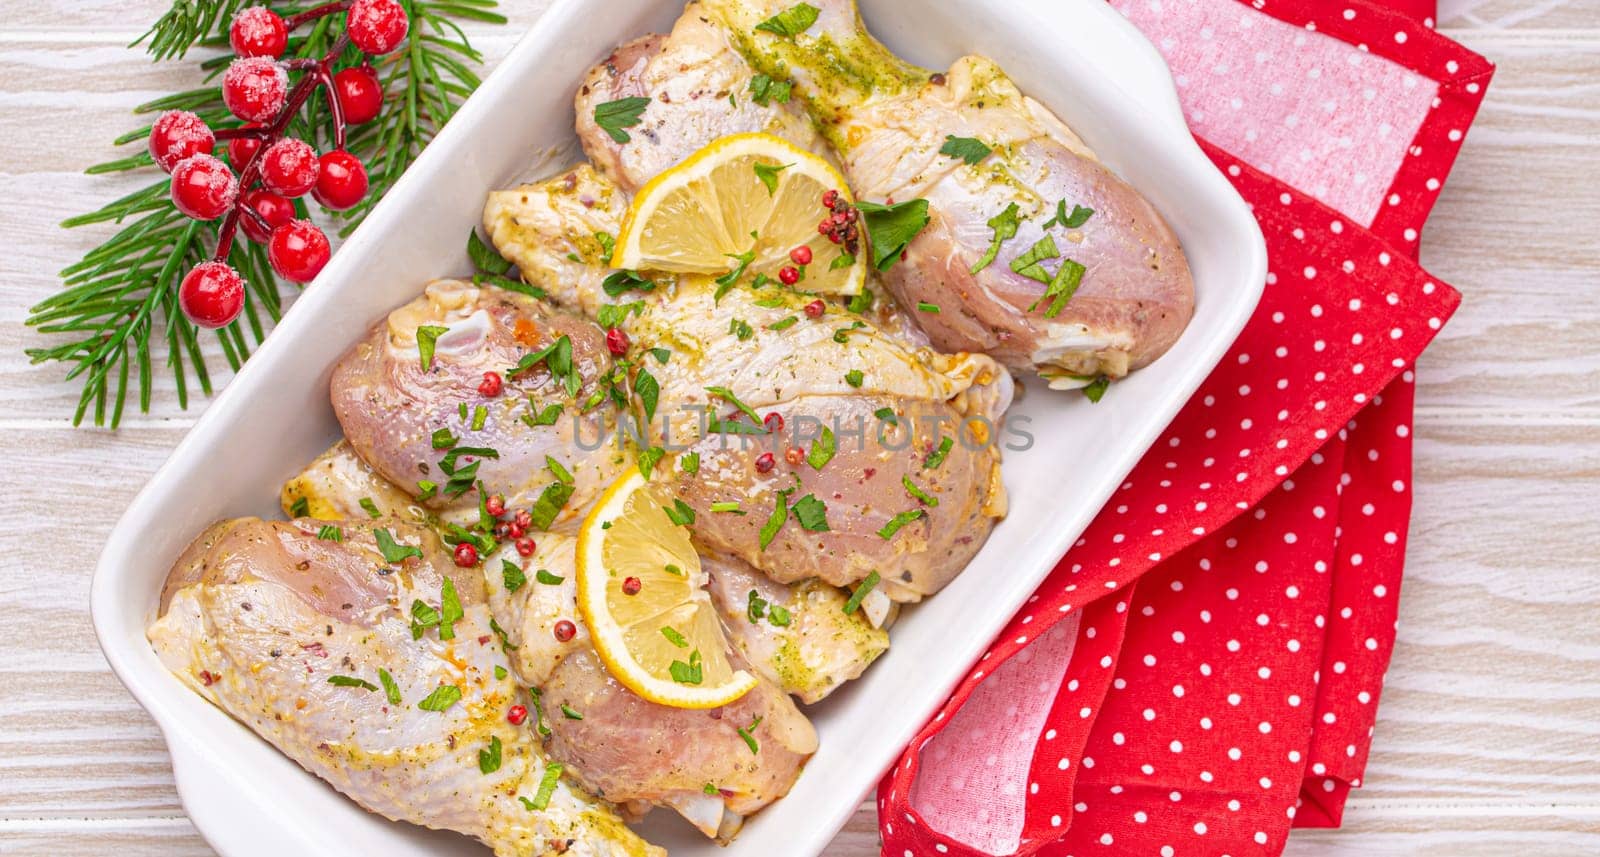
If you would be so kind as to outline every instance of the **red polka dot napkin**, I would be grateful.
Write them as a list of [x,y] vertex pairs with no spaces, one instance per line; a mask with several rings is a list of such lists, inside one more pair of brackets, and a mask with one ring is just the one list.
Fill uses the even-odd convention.
[[1172,68],[1190,127],[1252,208],[1267,235],[1270,269],[1262,303],[1230,352],[1033,597],[879,785],[878,804],[885,855],[1277,854],[1294,826],[1337,826],[1348,790],[1359,787],[1394,633],[1410,500],[1412,362],[1458,306],[1459,294],[1416,265],[1418,235],[1493,73],[1488,62],[1432,31],[1431,3],[1378,6],[1361,0],[1111,0],[1159,48]]

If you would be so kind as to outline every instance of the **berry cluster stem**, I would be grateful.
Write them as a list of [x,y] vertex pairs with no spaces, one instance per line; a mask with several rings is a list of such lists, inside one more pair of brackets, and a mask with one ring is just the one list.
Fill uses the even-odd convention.
[[[213,258],[218,261],[225,261],[229,254],[242,212],[250,207],[245,204],[246,195],[242,191],[251,187],[259,178],[261,160],[272,144],[283,138],[290,123],[313,92],[320,86],[325,86],[330,104],[337,148],[343,148],[345,140],[345,124],[343,114],[332,88],[331,65],[342,54],[349,43],[349,36],[342,34],[324,57],[314,61],[287,95],[284,105],[270,125],[255,129],[225,129],[215,134],[220,139],[254,136],[261,142],[239,175],[240,193],[224,219]],[[325,5],[290,18],[287,22],[291,29],[306,20],[340,11],[348,7],[348,2],[338,2]],[[259,214],[252,210],[250,214],[259,218]]]

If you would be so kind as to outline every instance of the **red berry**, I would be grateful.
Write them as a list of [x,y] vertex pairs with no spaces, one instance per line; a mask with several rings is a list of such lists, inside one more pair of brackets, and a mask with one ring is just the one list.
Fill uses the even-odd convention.
[[359,203],[366,194],[368,187],[368,177],[363,164],[359,159],[343,150],[336,150],[322,155],[319,160],[319,168],[313,195],[316,200],[325,207],[332,210],[346,210]]
[[518,554],[524,557],[532,556],[536,550],[536,544],[534,540],[530,538],[523,537],[516,540],[515,545]]
[[251,57],[234,60],[223,78],[222,93],[224,103],[233,114],[243,120],[251,122],[265,122],[274,118],[284,106],[288,89],[287,73],[276,61],[265,57]]
[[148,141],[150,153],[158,166],[168,173],[181,161],[195,154],[212,154],[215,144],[215,135],[200,117],[191,112],[174,110],[163,113],[153,124]]
[[514,519],[512,522],[509,522],[507,530],[509,536],[513,539],[522,539],[526,533],[526,527],[518,524]]
[[476,547],[472,544],[468,542],[463,542],[455,546],[454,553],[454,560],[457,565],[461,567],[470,567],[476,565],[478,561],[478,553]]
[[402,6],[395,0],[354,0],[348,11],[346,30],[352,42],[363,51],[369,54],[384,54],[393,50],[406,36],[409,26],[408,18]]
[[331,254],[330,246],[327,238],[319,228],[305,220],[294,220],[289,223],[278,227],[272,232],[268,244],[268,258],[273,269],[283,277],[293,282],[304,283],[314,279],[327,262]]
[[794,248],[790,251],[789,256],[797,265],[809,265],[813,259],[813,252],[809,246],[803,245]]
[[830,210],[834,208],[838,201],[839,197],[839,191],[832,189],[824,192],[821,199],[822,205]]
[[531,512],[525,509],[516,511],[514,521],[516,525],[525,529],[531,527],[532,523],[532,519]]
[[271,232],[278,227],[289,223],[294,217],[296,213],[292,202],[284,197],[259,188],[244,193],[242,201],[244,206],[259,213],[266,222],[265,226],[246,212],[241,215],[240,224],[249,239],[259,244],[266,244],[270,239]]
[[225,262],[212,260],[200,263],[185,276],[180,285],[178,294],[179,304],[185,316],[198,325],[208,328],[219,328],[231,323],[239,314],[243,306],[244,284],[242,277]]
[[[239,137],[229,140],[227,154],[229,163],[235,171],[242,172],[263,144],[259,138],[251,137]],[[259,123],[247,123],[243,128],[260,128]]]
[[260,158],[260,173],[263,187],[292,198],[303,195],[317,185],[321,165],[314,149],[305,141],[294,138],[284,138],[267,147]]
[[334,89],[346,122],[350,124],[363,124],[376,118],[381,111],[383,100],[382,86],[374,69],[366,65],[339,70],[333,77]]
[[570,641],[576,635],[576,626],[569,620],[564,619],[557,622],[554,627],[553,631],[556,641],[564,643]]
[[501,521],[495,524],[493,531],[497,539],[504,540],[508,538],[510,531],[511,524],[509,522]]
[[172,171],[171,196],[177,208],[186,215],[197,220],[212,220],[224,214],[237,198],[238,182],[234,175],[222,161],[208,154],[196,154],[178,163]]
[[639,578],[630,576],[625,579],[621,587],[623,593],[630,596],[637,595],[642,588],[642,582]]
[[513,725],[521,725],[526,721],[528,714],[528,709],[519,703],[510,707],[507,716],[507,720]]
[[630,340],[626,333],[618,328],[609,328],[606,333],[606,343],[609,351],[614,355],[619,357],[626,354],[630,345]]
[[805,305],[803,311],[808,318],[816,319],[820,317],[824,314],[826,307],[823,300],[817,299]]
[[790,465],[797,466],[806,460],[807,454],[805,450],[796,446],[791,446],[785,452],[785,459]]
[[492,371],[483,372],[482,380],[478,388],[479,393],[484,396],[492,398],[500,395],[503,388],[503,379],[499,373]]
[[279,58],[287,47],[287,29],[284,20],[277,14],[264,6],[251,6],[240,11],[234,16],[229,29],[229,41],[234,52],[241,57],[262,57]]
[[797,283],[799,279],[799,272],[794,266],[784,266],[778,270],[778,279],[785,285],[793,285]]
[[774,433],[782,431],[785,423],[784,419],[778,412],[769,412],[763,419],[763,424],[769,433]]
[[756,468],[759,473],[768,473],[775,467],[775,456],[770,452],[763,452],[756,460],[755,464]]
[[485,499],[485,511],[490,515],[497,518],[504,514],[506,510],[504,498],[499,495],[493,495]]

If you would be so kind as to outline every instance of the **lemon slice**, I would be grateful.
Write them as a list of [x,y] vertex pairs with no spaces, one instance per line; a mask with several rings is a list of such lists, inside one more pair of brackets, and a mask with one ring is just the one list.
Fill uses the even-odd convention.
[[846,181],[827,161],[770,134],[750,133],[721,137],[646,184],[633,199],[617,240],[612,265],[621,269],[709,275],[723,274],[738,267],[744,254],[753,253],[744,276],[751,279],[760,274],[777,281],[782,267],[799,267],[789,254],[798,247],[808,247],[812,257],[795,288],[809,292],[849,295],[860,293],[866,277],[866,253],[852,260],[817,229],[820,221],[831,214],[821,198],[832,189],[846,202],[853,202]]
[[706,576],[685,528],[672,522],[642,476],[632,469],[607,489],[583,523],[578,538],[576,567],[578,607],[600,659],[618,681],[648,701],[679,708],[710,709],[733,702],[754,687],[757,679],[746,670],[734,670],[727,657],[727,646],[705,584]]

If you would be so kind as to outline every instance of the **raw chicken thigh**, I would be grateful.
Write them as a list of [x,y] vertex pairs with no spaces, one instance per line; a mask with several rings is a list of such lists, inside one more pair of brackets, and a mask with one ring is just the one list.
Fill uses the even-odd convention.
[[[649,35],[623,45],[592,71],[579,88],[575,101],[578,137],[593,164],[626,192],[633,193],[654,177],[718,138],[742,132],[764,132],[777,135],[818,154],[826,154],[826,146],[799,104],[768,92],[757,97],[751,90],[752,70],[730,45],[726,32],[703,17],[693,2],[668,35]],[[638,123],[623,133],[627,140],[621,142],[596,123],[596,110],[628,98],[649,98]]]
[[[490,286],[477,287],[463,281],[441,280],[429,284],[421,297],[393,312],[339,361],[330,384],[334,409],[351,446],[382,477],[427,499],[423,505],[455,521],[477,518],[477,482],[504,496],[508,507],[536,506],[558,478],[547,460],[553,460],[573,476],[570,494],[561,504],[550,502],[542,528],[575,526],[579,509],[613,478],[625,461],[609,438],[615,411],[601,386],[612,365],[601,330],[581,318],[554,310],[532,297]],[[521,360],[543,356],[519,372]]]
[[[634,307],[617,322],[636,344],[670,351],[668,362],[643,361],[660,392],[650,420],[651,443],[692,447],[710,469],[678,476],[678,495],[702,517],[695,531],[701,549],[733,555],[784,583],[816,576],[833,585],[849,585],[878,573],[880,596],[911,602],[940,589],[967,563],[1005,510],[997,435],[1014,388],[1006,370],[985,354],[941,354],[876,325],[872,319],[827,301],[815,316],[805,310],[816,298],[777,287],[721,289],[707,277],[686,276],[647,293],[608,299],[600,289],[604,262],[573,263],[559,250],[585,231],[615,232],[624,208],[600,178],[580,168],[545,184],[491,194],[484,218],[493,244],[531,280],[568,304],[598,314],[607,303],[624,300]],[[811,493],[836,511],[828,520],[851,524],[826,531],[785,528],[769,550],[757,538],[783,478],[818,484],[795,492],[789,503]],[[709,407],[720,417],[733,408],[728,396],[751,409],[777,413],[787,427],[764,441],[707,432]],[[837,450],[839,461],[819,468],[798,465],[790,456],[804,456],[823,428],[851,439]],[[902,481],[948,439],[952,444],[926,476],[936,482],[937,505],[918,500]],[[730,516],[711,513],[711,503],[742,501],[758,515]],[[923,516],[887,536],[877,535],[895,516],[922,509]],[[763,476],[757,462],[765,453],[782,463]]]
[[[917,316],[934,345],[947,351],[984,351],[1016,370],[1036,369],[1054,387],[1082,386],[1101,374],[1116,378],[1151,362],[1173,345],[1193,314],[1194,292],[1188,264],[1173,232],[1149,203],[1099,161],[1074,133],[1042,105],[1025,96],[991,59],[963,56],[944,74],[916,68],[894,56],[866,32],[853,0],[818,0],[819,18],[802,33],[787,37],[755,29],[762,21],[794,4],[787,0],[701,0],[700,13],[718,21],[754,70],[791,83],[839,156],[853,188],[864,200],[928,200],[931,221],[907,248],[906,258],[883,273],[889,290],[908,307],[924,301],[943,310]],[[981,143],[973,161],[941,152],[951,137]]]
[[[535,554],[524,558],[508,546],[485,558],[478,586],[506,646],[510,669],[527,685],[545,690],[534,727],[551,735],[550,756],[581,781],[600,788],[607,798],[640,812],[657,805],[673,807],[710,836],[735,833],[742,817],[786,793],[816,744],[812,728],[784,694],[792,688],[770,676],[787,675],[816,697],[858,674],[887,644],[886,634],[839,610],[843,597],[804,601],[774,592],[775,583],[762,586],[775,603],[794,603],[789,627],[749,622],[746,589],[711,588],[720,613],[749,627],[728,629],[741,640],[740,651],[755,651],[768,659],[753,666],[766,680],[744,698],[715,712],[676,710],[645,701],[613,681],[595,683],[604,668],[595,663],[565,665],[575,655],[594,660],[588,630],[580,620],[576,604],[575,541],[568,535],[547,532],[538,539]],[[367,498],[381,515],[407,514],[406,498],[365,469],[342,442],[329,450],[285,486],[284,497],[304,498],[312,508],[355,508],[357,516],[366,516],[360,501]],[[772,740],[771,748],[753,760],[737,730],[757,717],[770,718],[772,731],[750,728],[753,739]],[[643,731],[660,728],[659,752],[637,753]],[[583,715],[581,721],[566,715],[551,690],[559,687],[570,711]],[[572,623],[573,635],[563,642],[554,631],[559,623]],[[719,580],[749,581],[724,564]],[[717,782],[718,794],[706,795],[704,783]],[[639,759],[625,760],[616,748],[623,746]],[[456,571],[463,578],[479,573]]]
[[[560,767],[549,763],[528,730],[508,723],[506,710],[527,699],[505,672],[501,647],[478,642],[492,634],[482,581],[454,567],[428,531],[393,522],[300,520],[276,523],[247,518],[215,523],[176,562],[162,592],[159,617],[147,633],[158,656],[184,683],[365,808],[392,819],[461,832],[483,841],[503,857],[558,854],[612,857],[665,854],[634,835],[610,807],[561,779]],[[418,600],[444,615],[414,638],[412,604]],[[485,773],[479,752],[497,753],[499,766]]]

